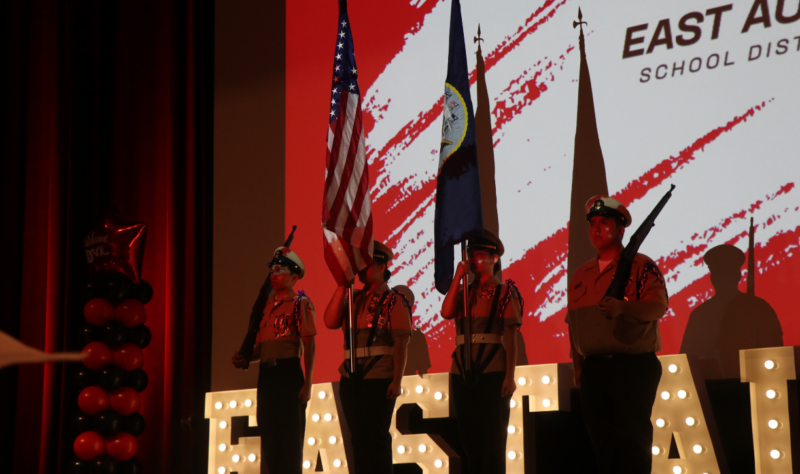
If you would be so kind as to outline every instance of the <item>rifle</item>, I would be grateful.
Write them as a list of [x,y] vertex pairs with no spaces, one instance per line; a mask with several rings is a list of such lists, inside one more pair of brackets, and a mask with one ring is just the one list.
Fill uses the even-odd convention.
[[612,297],[620,300],[624,299],[626,286],[631,276],[632,265],[640,247],[654,225],[655,220],[658,216],[672,195],[675,185],[673,184],[670,189],[662,198],[632,236],[627,244],[621,253],[615,273],[612,282],[605,294],[605,297]]
[[[477,375],[473,370],[472,366],[471,341],[471,327],[472,319],[469,304],[469,284],[468,272],[463,277],[462,286],[463,290],[462,295],[462,303],[464,312],[464,316],[462,320],[462,332],[464,336],[463,355],[463,366],[462,375],[465,385],[472,388],[477,385]],[[461,244],[462,260],[467,262],[468,256],[466,246],[466,239]]]
[[[239,350],[239,354],[245,358],[245,370],[249,367],[250,359],[252,355],[259,329],[259,327],[268,298],[272,290],[271,277],[274,258],[269,265],[270,270],[259,292],[259,294],[252,308],[248,327],[248,331]],[[284,247],[290,247],[293,240],[294,233],[297,227],[294,224],[292,230],[284,243]]]

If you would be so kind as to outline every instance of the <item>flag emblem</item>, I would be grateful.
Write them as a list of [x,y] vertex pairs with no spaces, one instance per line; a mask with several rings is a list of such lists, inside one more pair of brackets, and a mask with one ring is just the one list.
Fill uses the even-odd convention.
[[465,138],[469,123],[466,103],[461,95],[456,88],[445,82],[444,104],[439,169],[440,171],[445,162],[460,146]]

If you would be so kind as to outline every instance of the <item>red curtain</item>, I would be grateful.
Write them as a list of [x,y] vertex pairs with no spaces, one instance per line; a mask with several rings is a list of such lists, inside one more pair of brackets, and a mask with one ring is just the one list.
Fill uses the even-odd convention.
[[[55,1],[14,1],[0,5],[0,28],[3,41],[0,60],[4,119],[0,182],[3,203],[0,271],[3,308],[0,329],[35,347],[49,351],[80,350],[73,334],[81,322],[87,270],[80,242],[115,200],[124,214],[149,224],[142,276],[154,286],[154,298],[146,306],[153,341],[145,350],[145,370],[150,379],[139,409],[148,424],[140,438],[137,456],[145,464],[145,472],[205,472],[207,433],[202,420],[204,394],[209,388],[212,205],[213,1]],[[12,440],[0,447],[4,466],[12,460],[14,473],[58,473],[73,456],[70,418],[77,410],[77,391],[70,382],[71,366],[29,366],[0,371],[0,433]],[[182,427],[181,420],[194,415],[195,422]]]

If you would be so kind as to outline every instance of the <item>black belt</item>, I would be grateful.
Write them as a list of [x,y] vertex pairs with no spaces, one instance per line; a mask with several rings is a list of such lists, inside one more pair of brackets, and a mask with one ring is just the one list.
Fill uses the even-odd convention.
[[268,359],[260,361],[260,366],[274,367],[278,365],[282,365],[292,363],[296,361],[299,361],[299,357],[292,357],[290,358]]
[[611,360],[616,359],[626,359],[645,356],[651,356],[656,354],[652,352],[646,352],[648,353],[632,354],[619,353],[609,354],[603,354],[593,355],[586,357],[587,360],[596,358],[601,359]]

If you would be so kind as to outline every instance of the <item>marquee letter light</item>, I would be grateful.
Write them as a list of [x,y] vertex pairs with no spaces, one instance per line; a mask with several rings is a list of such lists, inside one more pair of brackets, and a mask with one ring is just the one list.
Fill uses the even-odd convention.
[[558,411],[560,407],[565,410],[569,410],[569,387],[571,383],[565,384],[566,392],[559,398],[559,380],[563,377],[569,381],[571,376],[564,375],[567,371],[571,374],[570,368],[571,364],[546,364],[542,365],[517,366],[515,372],[517,388],[510,401],[511,406],[508,430],[506,452],[507,456],[506,465],[506,474],[524,474],[525,470],[523,457],[524,449],[523,416],[523,396],[529,396],[529,412]]
[[260,437],[240,437],[238,445],[231,445],[231,423],[233,417],[248,416],[248,426],[256,426],[256,389],[215,392],[206,393],[205,412],[205,418],[210,420],[208,474],[225,474],[236,471],[240,474],[260,474]]
[[303,472],[315,472],[317,459],[321,460],[323,472],[348,472],[343,435],[336,400],[338,396],[338,384],[328,383],[321,383],[312,385],[312,394],[306,413],[306,425],[303,455]]
[[401,385],[404,392],[397,398],[390,431],[393,438],[392,445],[394,463],[416,463],[425,474],[432,473],[450,473],[451,457],[456,454],[441,437],[424,434],[411,434],[407,428],[408,419],[397,419],[398,410],[402,405],[417,404],[422,410],[424,418],[445,418],[449,416],[449,373],[434,373],[421,376],[416,375],[404,376]]
[[788,380],[796,380],[796,359],[799,347],[776,347],[773,348],[749,349],[740,351],[740,361],[741,381],[750,383],[750,397],[756,474],[788,474],[793,472],[792,449],[790,434]]
[[[688,357],[684,354],[659,356],[663,371],[651,417],[654,432],[652,469],[654,473],[691,474],[697,473],[718,474],[728,474],[728,468],[703,380],[698,369],[693,370]],[[670,458],[670,449],[674,438],[678,453],[678,458]]]

